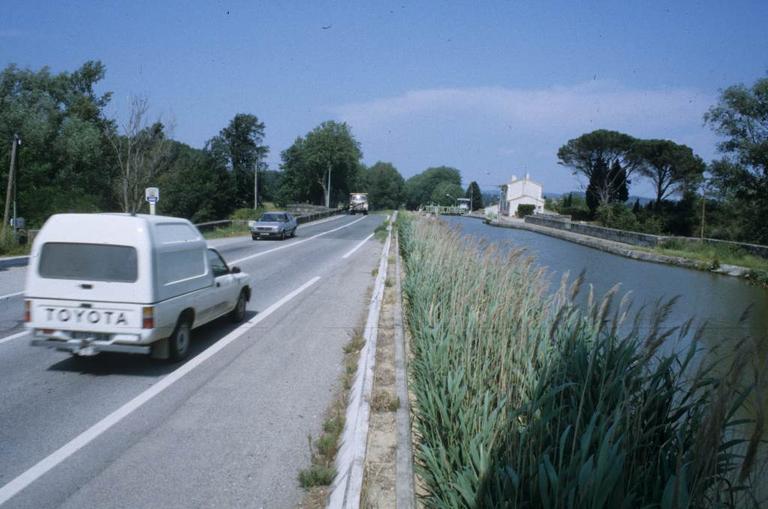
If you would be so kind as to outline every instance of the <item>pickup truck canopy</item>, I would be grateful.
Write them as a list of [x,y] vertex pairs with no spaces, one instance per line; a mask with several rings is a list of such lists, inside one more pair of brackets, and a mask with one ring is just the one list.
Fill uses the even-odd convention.
[[150,304],[213,284],[213,277],[206,258],[207,243],[198,230],[188,220],[162,216],[117,214],[56,214],[47,221],[35,239],[30,255],[26,291],[28,297],[94,301],[143,303]]

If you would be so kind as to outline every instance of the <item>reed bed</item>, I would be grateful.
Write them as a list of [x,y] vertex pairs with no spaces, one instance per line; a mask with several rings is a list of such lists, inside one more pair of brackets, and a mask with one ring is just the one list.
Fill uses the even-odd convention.
[[[580,281],[563,280],[555,292],[549,290],[543,272],[520,252],[503,253],[488,246],[475,246],[439,221],[401,214],[398,225],[406,272],[403,285],[413,358],[409,364],[411,388],[415,397],[414,416],[416,469],[423,482],[426,507],[457,508],[514,507],[527,508],[760,507],[755,481],[762,465],[763,405],[754,405],[752,412],[743,412],[745,401],[762,401],[767,354],[750,338],[723,339],[720,364],[703,361],[699,336],[689,323],[670,328],[664,324],[673,301],[663,303],[649,312],[651,327],[640,312],[631,314],[628,298],[619,299],[615,290],[598,299]],[[687,338],[691,345],[680,354],[661,353],[660,345],[677,338]],[[574,304],[578,292],[589,292],[586,304]]]

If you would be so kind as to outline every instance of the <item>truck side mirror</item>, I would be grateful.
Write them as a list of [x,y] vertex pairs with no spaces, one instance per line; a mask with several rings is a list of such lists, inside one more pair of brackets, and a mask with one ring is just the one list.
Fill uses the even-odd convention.
[[236,274],[241,272],[241,269],[237,266],[232,266],[230,270],[231,273]]

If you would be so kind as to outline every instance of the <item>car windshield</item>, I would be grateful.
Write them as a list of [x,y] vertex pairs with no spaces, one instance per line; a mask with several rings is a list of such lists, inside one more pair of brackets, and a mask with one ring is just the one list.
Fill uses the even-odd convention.
[[263,214],[260,219],[260,222],[286,222],[287,220],[286,216],[283,214]]

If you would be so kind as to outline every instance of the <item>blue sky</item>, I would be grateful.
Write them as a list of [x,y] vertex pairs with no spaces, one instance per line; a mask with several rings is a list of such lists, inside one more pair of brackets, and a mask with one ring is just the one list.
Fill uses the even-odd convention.
[[[36,68],[47,65],[54,71],[73,70],[89,58],[104,61],[108,73],[100,88],[115,93],[108,113],[122,119],[131,95],[147,95],[155,115],[174,124],[174,137],[199,148],[238,112],[254,113],[266,123],[271,166],[278,167],[280,151],[324,120],[347,120],[362,147],[366,164],[391,160],[406,178],[430,166],[449,165],[461,169],[464,178],[489,186],[528,172],[550,192],[578,189],[581,184],[556,162],[556,149],[569,139],[597,128],[617,129],[641,137],[667,138],[689,145],[707,161],[715,156],[716,137],[702,122],[702,114],[716,101],[719,90],[735,83],[751,84],[768,70],[768,2],[616,2],[315,2],[144,1],[122,2],[69,1],[53,2],[0,0],[0,64]],[[650,195],[649,187],[639,184],[632,191]]]

